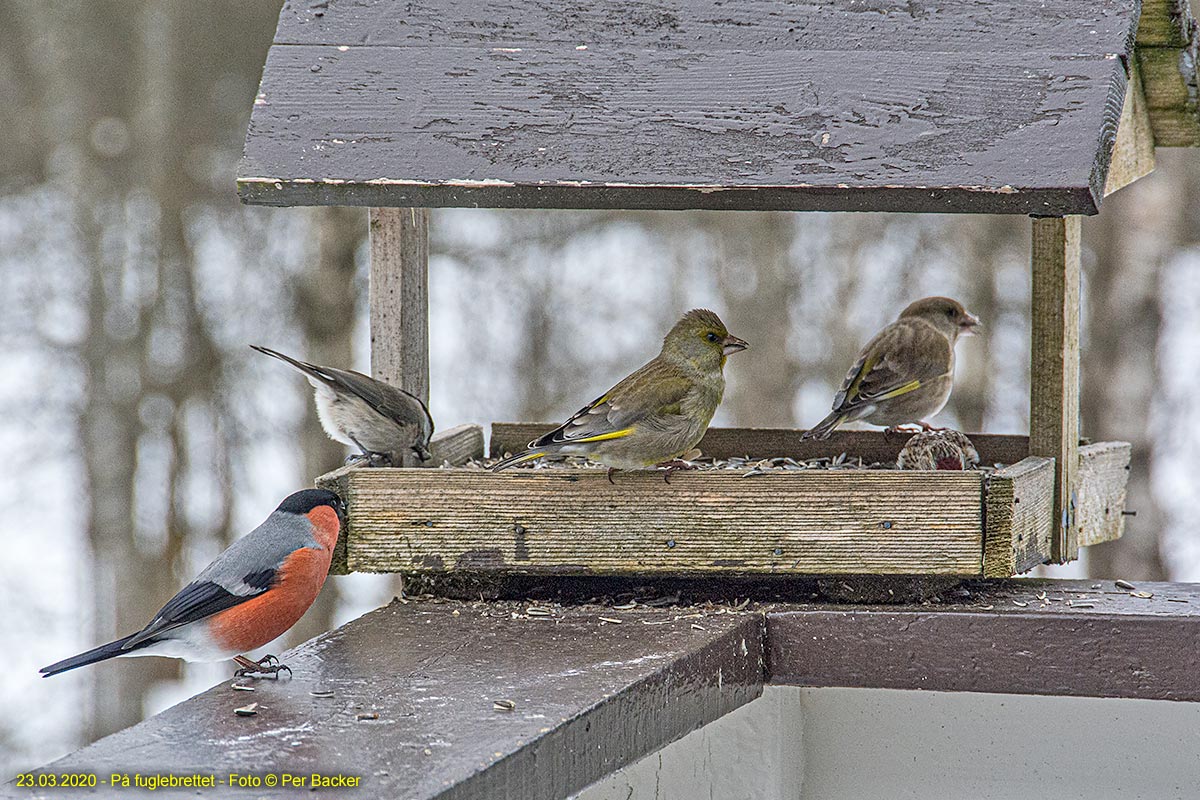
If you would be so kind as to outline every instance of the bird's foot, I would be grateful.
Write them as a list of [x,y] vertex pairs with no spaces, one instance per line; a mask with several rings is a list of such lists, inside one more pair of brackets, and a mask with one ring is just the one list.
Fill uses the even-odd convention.
[[944,431],[949,429],[946,427],[940,427],[934,426],[929,423],[925,421],[918,421],[917,425],[918,424],[922,430],[927,432],[932,431]]
[[235,672],[235,677],[262,676],[273,676],[278,679],[280,673],[286,671],[290,679],[293,671],[286,665],[280,662],[276,656],[268,654],[257,661],[239,655],[234,657],[234,661],[240,666]]
[[683,470],[693,470],[698,469],[697,465],[681,459],[670,459],[670,460],[658,463],[656,466],[664,470],[663,475],[665,483],[670,484],[670,476],[673,472]]
[[[889,426],[883,432],[886,440],[891,438],[891,436],[899,434],[910,436],[914,434],[919,433],[923,430],[929,430],[929,428],[903,425]],[[919,423],[923,426],[926,423]]]

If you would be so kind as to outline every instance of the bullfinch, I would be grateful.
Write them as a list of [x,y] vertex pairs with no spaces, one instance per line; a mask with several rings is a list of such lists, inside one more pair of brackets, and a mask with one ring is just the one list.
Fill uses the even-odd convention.
[[331,491],[311,489],[290,494],[259,526],[225,550],[191,582],[165,604],[148,625],[136,633],[40,669],[44,678],[89,664],[121,656],[167,656],[192,661],[218,661],[232,658],[239,666],[238,674],[275,674],[288,668],[271,655],[256,662],[240,654],[263,646],[291,628],[313,604],[325,582],[345,511],[342,501]]
[[801,437],[805,439],[826,439],[839,424],[860,419],[893,430],[901,425],[915,423],[927,430],[933,428],[925,419],[937,414],[947,404],[953,385],[956,342],[960,336],[972,334],[981,323],[956,300],[945,297],[928,297],[914,302],[904,309],[897,320],[880,331],[860,352],[835,397],[830,414]]
[[730,334],[721,320],[713,311],[698,309],[687,312],[665,336],[660,353],[597,399],[585,406],[559,427],[531,442],[526,450],[502,460],[491,467],[497,471],[547,456],[580,455],[609,467],[609,480],[615,470],[639,470],[663,465],[669,470],[685,466],[674,460],[693,449],[702,438],[723,396],[725,385],[723,370],[728,355],[748,348],[746,342]]
[[371,462],[400,466],[404,454],[412,451],[422,462],[430,459],[429,442],[434,430],[433,420],[425,404],[417,397],[396,387],[354,371],[319,366],[298,360],[262,346],[250,345],[254,350],[284,361],[304,373],[315,390],[315,403],[321,424],[330,438],[345,444],[358,447]]

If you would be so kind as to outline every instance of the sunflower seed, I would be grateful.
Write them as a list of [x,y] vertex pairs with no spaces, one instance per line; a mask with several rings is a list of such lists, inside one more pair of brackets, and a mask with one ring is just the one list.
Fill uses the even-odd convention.
[[601,616],[599,618],[601,622],[607,623],[618,624],[622,624],[623,620],[616,618],[607,617]]
[[1136,585],[1124,580],[1116,580],[1114,583],[1117,588],[1123,589],[1129,591],[1133,591],[1137,589]]
[[356,719],[360,721],[365,721],[378,720],[380,715],[376,712],[361,712],[356,715]]
[[493,709],[497,711],[508,712],[514,711],[516,706],[515,701],[504,699],[493,700]]
[[319,690],[317,691],[310,691],[309,694],[314,697],[321,698],[329,698],[334,696],[334,692],[330,690]]
[[554,612],[552,609],[542,607],[532,606],[526,609],[526,614],[530,616],[552,616]]
[[1069,604],[1074,608],[1094,608],[1096,604],[1089,602],[1078,602]]

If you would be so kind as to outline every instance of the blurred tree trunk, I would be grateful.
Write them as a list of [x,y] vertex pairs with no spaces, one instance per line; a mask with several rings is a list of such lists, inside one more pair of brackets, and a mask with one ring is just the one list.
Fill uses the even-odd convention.
[[723,307],[719,311],[731,332],[751,343],[750,356],[735,356],[732,360],[735,367],[725,370],[729,388],[723,405],[737,425],[790,427],[795,423],[793,409],[800,373],[790,348],[791,315],[801,288],[798,272],[791,263],[790,253],[795,234],[793,214],[780,212],[747,212],[706,215],[702,219],[714,241]]
[[[295,315],[301,334],[302,347],[285,347],[284,351],[318,364],[349,368],[353,367],[353,339],[357,306],[356,278],[357,268],[356,255],[366,233],[367,211],[360,208],[325,207],[310,210],[317,253],[315,261],[301,276],[294,294]],[[311,479],[337,468],[343,463],[347,451],[343,445],[328,438],[317,419],[314,403],[305,403],[305,416],[301,425],[298,447],[303,456],[304,475]],[[291,643],[303,642],[332,628],[339,596],[336,581],[329,581],[314,605],[288,635]]]
[[1127,518],[1123,538],[1086,549],[1088,574],[1098,578],[1137,580],[1164,580],[1169,577],[1159,546],[1165,520],[1150,490],[1155,441],[1148,424],[1158,382],[1158,362],[1154,356],[1162,325],[1160,305],[1160,276],[1164,260],[1177,243],[1171,229],[1177,222],[1170,213],[1154,213],[1154,197],[1175,195],[1145,180],[1106,199],[1104,214],[1085,221],[1086,248],[1084,298],[1086,318],[1082,351],[1081,399],[1081,434],[1094,441],[1113,440],[1130,441],[1133,447],[1126,508],[1136,511],[1138,516]]

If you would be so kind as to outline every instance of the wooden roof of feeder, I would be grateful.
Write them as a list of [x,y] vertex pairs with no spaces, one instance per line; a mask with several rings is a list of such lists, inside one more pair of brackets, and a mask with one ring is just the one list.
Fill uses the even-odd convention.
[[1059,215],[1096,213],[1104,194],[1145,172],[1108,176],[1119,129],[1137,147],[1200,144],[1196,84],[1196,28],[1182,0],[1042,0],[910,2],[906,0],[647,0],[632,6],[619,0],[544,3],[539,0],[426,0],[398,3],[370,0],[287,0],[254,106],[237,184],[245,202],[273,205],[320,205],[929,211]]

